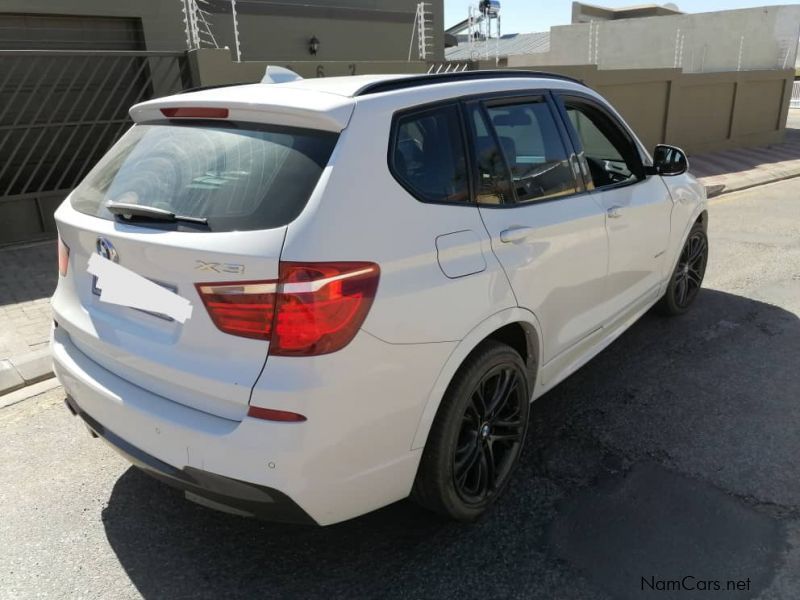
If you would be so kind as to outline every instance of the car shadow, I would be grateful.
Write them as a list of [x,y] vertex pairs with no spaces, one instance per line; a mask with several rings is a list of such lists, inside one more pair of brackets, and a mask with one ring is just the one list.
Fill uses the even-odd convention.
[[[672,502],[690,502],[685,498],[709,498],[704,504],[729,501],[736,505],[723,512],[740,521],[742,513],[755,513],[753,529],[763,533],[764,561],[752,565],[754,579],[767,586],[781,540],[778,525],[782,508],[800,505],[800,480],[797,393],[800,387],[796,358],[800,353],[800,321],[795,314],[762,302],[713,290],[703,290],[689,314],[672,320],[649,313],[594,360],[533,405],[527,447],[508,491],[482,520],[471,525],[448,522],[403,501],[351,521],[324,528],[279,525],[218,513],[185,501],[182,495],[132,468],[117,480],[102,516],[109,543],[139,593],[145,598],[318,597],[460,597],[591,598],[619,597],[619,589],[602,582],[623,558],[609,560],[609,572],[592,572],[581,559],[606,542],[586,529],[594,499],[603,507],[618,501],[617,481],[634,507],[642,496],[634,487],[660,481],[675,491]],[[649,540],[698,535],[713,540],[727,528],[724,522],[703,530],[704,517],[698,514],[696,534],[678,526],[684,517],[667,509],[661,521],[647,524]],[[688,558],[698,565],[715,557],[691,556],[693,544],[659,544],[665,561]],[[624,540],[639,538],[638,522],[621,519],[606,524],[602,534]],[[653,565],[644,548],[624,559],[629,574]],[[725,542],[731,552],[750,540],[735,538]],[[696,502],[685,510],[701,510]]]

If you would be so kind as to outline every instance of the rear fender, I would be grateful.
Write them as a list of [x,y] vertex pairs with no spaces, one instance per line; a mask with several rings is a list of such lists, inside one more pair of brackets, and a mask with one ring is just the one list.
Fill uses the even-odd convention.
[[[412,445],[412,450],[424,447],[434,419],[444,395],[449,385],[457,371],[467,357],[476,347],[494,332],[507,325],[518,322],[531,329],[536,338],[533,342],[535,357],[542,356],[541,337],[541,328],[538,320],[532,312],[519,307],[512,307],[496,313],[471,330],[464,339],[460,341],[451,354],[442,369],[427,399]],[[531,379],[535,385],[535,373]],[[535,387],[532,383],[531,388],[532,395]]]

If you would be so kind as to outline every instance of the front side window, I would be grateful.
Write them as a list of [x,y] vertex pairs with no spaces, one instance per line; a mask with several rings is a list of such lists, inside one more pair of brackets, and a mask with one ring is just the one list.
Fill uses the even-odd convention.
[[576,193],[577,183],[569,161],[569,157],[551,110],[545,100],[510,105],[488,106],[486,110],[509,169],[517,202],[525,202],[550,199]]
[[457,105],[447,105],[400,116],[396,122],[390,155],[391,170],[397,180],[417,198],[425,202],[466,203],[469,199],[468,173],[460,122],[460,115]]
[[591,175],[591,187],[600,188],[618,184],[638,181],[642,174],[641,161],[631,140],[609,117],[598,108],[590,104],[575,100],[565,99],[565,107],[571,124],[583,148],[583,153]]

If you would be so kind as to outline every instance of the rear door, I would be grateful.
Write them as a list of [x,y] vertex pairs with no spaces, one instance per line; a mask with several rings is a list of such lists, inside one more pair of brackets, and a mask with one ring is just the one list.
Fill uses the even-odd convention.
[[602,303],[605,286],[608,253],[604,210],[591,195],[584,193],[575,157],[566,141],[566,135],[548,93],[525,97],[503,98],[467,104],[468,121],[472,130],[477,175],[476,194],[481,215],[491,237],[492,248],[505,269],[519,304],[535,313],[541,325],[543,337],[543,365],[563,353],[600,328],[604,316]]
[[[335,145],[337,134],[289,128],[229,123],[167,123],[136,125],[113,147],[55,214],[60,236],[69,249],[69,265],[66,277],[61,278],[53,302],[55,318],[79,350],[102,366],[137,385],[169,399],[225,418],[240,419],[246,413],[250,392],[267,358],[271,317],[268,308],[270,284],[278,278],[279,260],[287,225],[300,213],[315,187]],[[104,301],[87,263],[98,252],[106,259],[187,299],[193,309],[185,323],[160,313]],[[114,215],[108,208],[108,202],[157,209],[175,215],[171,218]],[[221,295],[246,295],[263,303],[257,310],[227,304]]]
[[625,127],[600,102],[585,96],[564,94],[557,96],[566,117],[565,121],[587,175],[587,183],[591,194],[605,210],[609,244],[608,298],[615,313],[624,313],[654,298],[662,282],[663,265],[670,237],[670,218],[673,202],[666,186],[658,175],[647,176],[636,143]]

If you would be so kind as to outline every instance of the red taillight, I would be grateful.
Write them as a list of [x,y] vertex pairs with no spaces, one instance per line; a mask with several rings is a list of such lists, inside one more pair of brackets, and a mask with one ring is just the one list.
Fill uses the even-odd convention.
[[174,107],[170,108],[164,108],[160,109],[163,115],[169,118],[185,118],[208,119],[224,119],[228,117],[230,111],[226,108],[202,107]]
[[291,263],[281,263],[280,276],[281,285],[270,350],[270,354],[281,355],[317,355],[337,351],[350,342],[362,324],[369,310],[376,291],[379,277],[379,266],[373,263],[359,262],[314,263]]
[[254,406],[250,406],[247,414],[251,417],[267,420],[285,422],[302,422],[307,420],[306,417],[300,414],[288,411],[278,410],[265,408]]
[[269,340],[271,335],[275,306],[277,281],[238,282],[233,284],[222,283],[198,284],[196,286],[212,320],[219,329],[230,334],[259,339]]
[[68,270],[69,262],[69,248],[62,240],[59,235],[58,240],[58,269],[60,277],[66,276]]
[[196,284],[198,291],[215,325],[227,333],[254,338],[271,340],[269,353],[273,355],[294,356],[310,356],[334,352],[346,346],[353,338],[366,317],[376,292],[380,272],[377,264],[365,262],[290,263],[280,264],[280,280],[274,281]]

